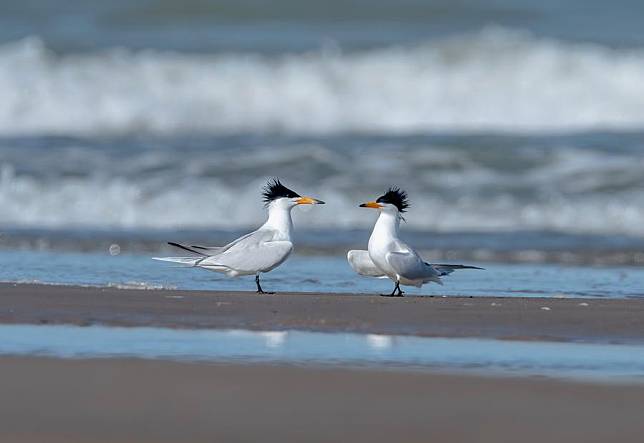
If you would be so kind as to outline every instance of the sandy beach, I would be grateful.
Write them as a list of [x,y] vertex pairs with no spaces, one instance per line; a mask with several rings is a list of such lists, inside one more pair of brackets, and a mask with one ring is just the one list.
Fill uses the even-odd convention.
[[[639,443],[644,427],[640,414],[644,399],[644,384],[607,384],[558,380],[540,377],[498,377],[440,372],[266,364],[224,364],[132,359],[65,359],[1,356],[0,361],[0,441],[62,443],[262,441],[442,442],[561,441],[570,443],[615,441]],[[178,328],[240,328],[260,330],[302,330],[513,339],[600,342],[641,342],[644,338],[644,300],[597,300],[583,299],[427,297],[387,298],[372,295],[300,294],[259,295],[251,293],[118,289],[14,284],[0,284],[0,323],[147,326]]]
[[[644,442],[644,14],[644,2],[497,0],[457,1],[330,0],[325,2],[208,0],[55,0],[43,1],[0,0],[0,353],[0,443],[603,443]],[[406,297],[381,297],[400,284]]]
[[644,402],[644,387],[593,385],[538,379],[500,379],[465,376],[257,365],[253,366],[200,364],[134,360],[63,360],[2,357],[0,361],[0,418],[0,441],[17,443],[30,442],[66,443],[167,442],[275,442],[296,441],[319,442],[489,442],[516,441],[542,443],[547,441],[584,442],[640,442],[644,424],[641,419],[641,407]]
[[148,326],[179,328],[227,328],[261,330],[286,330],[293,329],[332,332],[349,332],[454,337],[474,337],[531,340],[610,342],[641,342],[644,338],[644,299],[601,300],[597,299],[418,297],[392,298],[369,295],[298,293],[267,295],[243,292],[140,290],[39,285],[1,284],[0,289],[0,323]]

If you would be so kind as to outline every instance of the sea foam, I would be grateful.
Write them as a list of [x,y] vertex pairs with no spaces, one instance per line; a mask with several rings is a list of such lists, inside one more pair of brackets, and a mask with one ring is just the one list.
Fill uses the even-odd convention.
[[404,134],[431,131],[506,131],[527,132],[641,128],[644,124],[644,49],[613,49],[591,44],[566,43],[493,27],[476,34],[434,40],[411,46],[384,47],[367,51],[346,52],[332,46],[315,52],[271,55],[247,53],[192,54],[153,50],[112,49],[100,52],[56,55],[37,36],[0,46],[0,134],[107,134],[201,132],[218,134],[253,132],[328,134],[355,132]]
[[[0,143],[4,161],[0,163],[0,226],[30,228],[168,229],[193,228],[239,229],[258,225],[265,219],[259,191],[270,175],[277,175],[300,193],[321,198],[328,204],[305,211],[295,209],[295,221],[298,226],[326,228],[370,228],[376,213],[356,206],[377,196],[394,183],[409,191],[412,203],[405,226],[419,230],[447,232],[477,231],[548,230],[575,233],[621,234],[644,236],[644,152],[638,149],[619,152],[561,145],[542,148],[544,141],[528,138],[520,143],[513,137],[497,138],[498,148],[480,146],[473,137],[464,147],[461,140],[352,138],[348,140],[292,141],[249,147],[229,139],[206,138],[212,147],[193,146],[188,139],[162,140],[171,146],[128,146],[128,141],[117,140],[113,145],[93,145],[86,140],[31,141],[39,147],[26,148],[24,140]],[[614,145],[625,139],[615,136]]]

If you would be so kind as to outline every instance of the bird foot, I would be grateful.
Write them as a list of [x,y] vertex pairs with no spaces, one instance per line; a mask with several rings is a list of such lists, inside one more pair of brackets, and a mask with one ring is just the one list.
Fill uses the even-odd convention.
[[380,296],[385,297],[401,297],[405,296],[403,295],[404,293],[400,292],[402,293],[392,294],[380,294]]
[[263,291],[259,291],[260,290],[256,291],[257,294],[261,294],[272,295],[276,293],[274,292],[268,292],[261,290]]

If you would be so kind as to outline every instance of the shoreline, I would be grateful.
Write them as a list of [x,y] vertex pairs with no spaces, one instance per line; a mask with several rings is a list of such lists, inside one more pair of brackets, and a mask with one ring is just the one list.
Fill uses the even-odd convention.
[[[583,266],[596,266],[635,268],[644,265],[644,238],[619,234],[559,233],[548,231],[470,232],[443,232],[406,229],[405,236],[415,245],[426,260],[438,262],[461,261],[492,264]],[[176,254],[176,249],[167,245],[167,240],[191,243],[224,244],[256,228],[255,224],[236,229],[159,229],[150,231],[138,229],[118,229],[106,230],[87,228],[72,229],[58,228],[23,228],[9,227],[0,232],[0,244],[5,252],[28,251],[105,254],[113,244],[117,244],[127,254],[151,256]],[[349,249],[364,249],[372,229],[350,228],[342,231],[299,227],[297,254],[301,256],[344,257]],[[490,238],[503,247],[490,247]],[[464,244],[461,236],[469,239]],[[326,240],[311,240],[320,237]]]
[[489,297],[414,297],[392,298],[361,294],[289,293],[262,295],[246,292],[100,288],[71,286],[1,283],[0,288],[0,324],[52,324],[157,327],[199,329],[298,330],[323,332],[371,333],[376,334],[482,338],[514,340],[571,341],[606,343],[644,343],[644,299],[573,299]]

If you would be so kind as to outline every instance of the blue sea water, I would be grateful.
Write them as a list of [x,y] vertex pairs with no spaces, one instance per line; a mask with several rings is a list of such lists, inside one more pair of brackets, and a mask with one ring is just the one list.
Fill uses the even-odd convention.
[[[0,281],[83,285],[146,289],[234,290],[254,291],[255,285],[252,277],[228,278],[220,274],[200,269],[185,268],[162,262],[153,261],[150,256],[130,254],[112,256],[108,253],[87,253],[18,251],[0,253]],[[462,270],[444,278],[444,286],[429,284],[421,288],[404,288],[408,295],[463,296],[536,296],[540,297],[635,298],[644,297],[644,269],[629,267],[599,267],[579,266],[473,263],[484,266],[486,270]],[[374,294],[391,292],[392,284],[388,279],[376,279],[358,276],[351,269],[343,256],[295,256],[275,270],[262,276],[264,290],[283,292],[321,292]]]
[[442,0],[294,2],[290,1],[145,1],[55,0],[44,2],[7,0],[0,6],[0,229],[146,230],[151,229],[247,229],[263,217],[258,191],[268,176],[279,176],[300,192],[318,195],[329,203],[326,210],[299,214],[303,225],[344,230],[368,228],[373,219],[354,207],[394,183],[406,189],[413,200],[407,226],[422,232],[495,234],[520,231],[541,232],[545,243],[560,234],[596,236],[600,243],[613,236],[644,237],[644,41],[642,2],[491,0],[454,1]]
[[[167,287],[241,289],[252,285],[244,279],[226,281],[215,274],[167,268],[146,258],[164,253],[164,241],[187,238],[217,243],[262,224],[264,215],[259,192],[268,177],[279,176],[295,190],[327,200],[327,206],[295,211],[298,244],[321,257],[297,257],[265,278],[277,290],[385,291],[388,284],[352,276],[342,258],[349,247],[364,247],[375,216],[356,206],[395,184],[408,191],[412,203],[403,231],[431,260],[484,262],[489,271],[454,274],[443,288],[431,286],[409,293],[462,294],[531,294],[618,297],[639,296],[644,290],[641,274],[644,261],[644,15],[644,3],[637,1],[430,0],[362,0],[315,2],[242,0],[130,1],[73,0],[29,1],[0,1],[0,276],[5,280],[106,285],[133,282]],[[129,252],[113,258],[103,254],[113,242]]]
[[[184,269],[151,260],[152,256],[176,254],[164,245],[167,240],[224,244],[264,222],[260,191],[267,178],[277,176],[298,192],[324,199],[327,206],[294,210],[296,254],[262,279],[265,290],[372,294],[390,292],[392,282],[356,276],[345,261],[346,249],[365,247],[376,214],[356,206],[395,184],[408,191],[412,204],[402,227],[404,238],[419,248],[428,261],[482,265],[486,271],[459,271],[444,279],[445,284],[406,289],[408,295],[523,296],[602,298],[644,298],[644,2],[637,0],[465,0],[332,0],[326,1],[262,0],[2,0],[0,12],[0,281],[121,287],[220,290],[255,290],[252,277],[230,279],[204,270]],[[69,357],[133,357],[397,366],[599,378],[603,381],[643,376],[642,346],[510,342],[279,332],[209,331],[13,326],[0,326],[0,354],[41,354]]]

